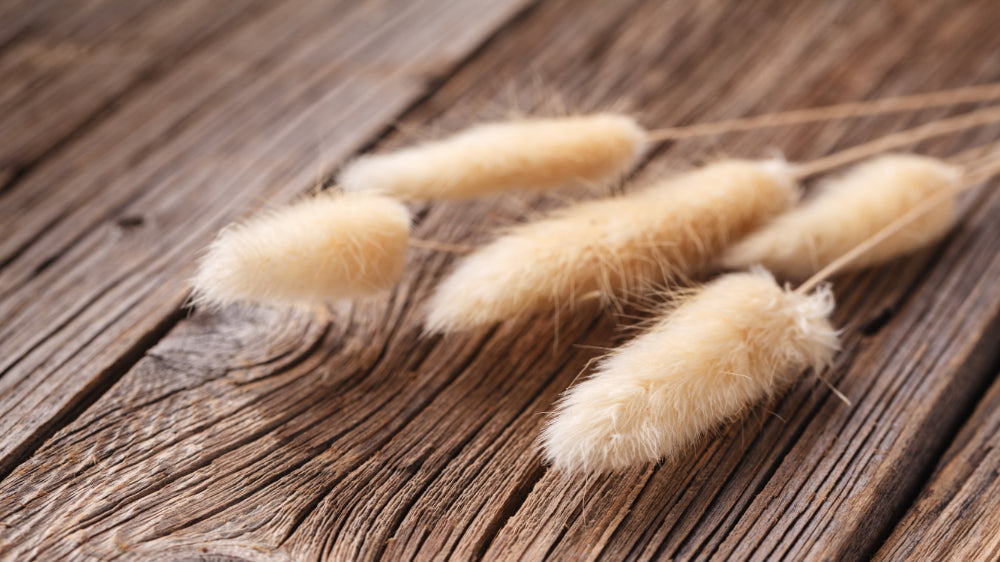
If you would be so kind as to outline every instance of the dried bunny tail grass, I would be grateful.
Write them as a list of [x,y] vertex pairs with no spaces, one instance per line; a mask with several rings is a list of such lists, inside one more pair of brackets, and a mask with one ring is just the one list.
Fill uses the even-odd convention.
[[549,218],[515,227],[507,234],[467,256],[437,288],[430,301],[426,327],[432,332],[450,332],[467,329],[526,314],[539,309],[572,306],[575,299],[598,291],[604,298],[638,291],[665,280],[696,272],[732,242],[788,208],[799,194],[789,165],[782,161],[749,161],[731,160],[718,162],[655,184],[626,196],[591,201],[562,209]]
[[401,276],[409,236],[410,218],[407,209],[395,200],[371,194],[323,194],[258,215],[245,222],[227,227],[208,248],[193,282],[195,291],[193,299],[196,304],[219,305],[234,302],[243,302],[287,306],[307,306],[344,298],[366,295],[390,288]]
[[646,332],[606,357],[591,376],[565,393],[540,438],[545,458],[557,469],[584,472],[602,472],[674,457],[706,434],[740,416],[757,403],[786,389],[808,367],[819,369],[829,364],[839,347],[838,334],[827,319],[835,306],[831,290],[825,285],[811,295],[800,295],[779,287],[767,271],[757,270],[724,276],[702,288]]
[[376,192],[408,199],[462,199],[511,191],[550,190],[577,183],[603,184],[616,180],[631,171],[645,150],[645,132],[631,117],[615,114],[596,114],[563,118],[521,120],[479,125],[446,139],[390,153],[361,157],[348,164],[338,179],[347,190]]
[[[728,268],[741,268],[758,263],[779,275],[802,279],[821,269],[923,202],[940,193],[955,189],[961,181],[961,170],[940,160],[921,156],[898,154],[879,157],[854,167],[842,177],[829,181],[818,195],[732,246],[722,257],[722,265]],[[918,218],[850,263],[850,268],[860,268],[882,262],[915,250],[940,238],[952,228],[956,219],[956,198],[952,197]]]

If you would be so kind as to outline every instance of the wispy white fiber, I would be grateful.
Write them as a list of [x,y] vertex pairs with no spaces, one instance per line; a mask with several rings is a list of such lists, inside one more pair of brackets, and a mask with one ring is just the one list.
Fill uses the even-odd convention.
[[545,457],[557,470],[595,472],[625,468],[676,456],[704,435],[741,416],[754,405],[786,389],[806,368],[827,366],[839,346],[837,333],[827,320],[835,305],[828,285],[807,296],[780,288],[768,272],[760,270],[724,276],[709,284],[675,308],[648,330],[605,358],[593,374],[566,392],[541,437]]
[[631,117],[615,114],[596,114],[563,118],[521,120],[479,125],[448,138],[389,153],[364,156],[348,164],[339,176],[339,181],[346,190],[375,192],[406,199],[460,199],[512,191],[549,190],[575,184],[605,184],[621,178],[635,166],[646,147],[644,131]]
[[550,218],[522,225],[469,255],[437,288],[430,301],[426,326],[430,331],[449,332],[467,329],[526,314],[539,309],[571,305],[578,298],[598,290],[605,297],[635,292],[680,275],[690,274],[718,255],[729,244],[791,206],[799,192],[786,162],[725,160],[668,179],[625,196],[586,202],[563,209]]
[[392,199],[370,194],[323,194],[280,208],[262,213],[244,222],[226,227],[208,249],[193,280],[195,303],[212,305],[241,302],[288,306],[305,306],[374,293],[392,287],[401,276],[409,236],[410,218],[405,206]]
[[[828,181],[819,194],[727,249],[721,261],[725,267],[736,269],[758,263],[779,275],[792,278],[804,278],[817,271],[923,202],[946,190],[955,188],[961,181],[961,170],[940,160],[916,155],[894,154],[875,158],[854,167],[841,177]],[[956,219],[955,199],[938,206],[850,263],[850,268],[861,268],[886,261],[915,250],[940,238],[951,229]]]

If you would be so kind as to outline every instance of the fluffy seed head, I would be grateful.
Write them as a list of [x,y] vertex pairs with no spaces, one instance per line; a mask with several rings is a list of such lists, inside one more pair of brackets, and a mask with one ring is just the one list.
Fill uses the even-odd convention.
[[[879,157],[857,166],[842,177],[829,181],[818,195],[732,246],[722,257],[723,266],[735,269],[758,263],[780,275],[795,278],[805,278],[831,262],[912,209],[943,191],[957,186],[961,178],[961,170],[936,159],[913,155],[898,154]],[[951,229],[956,219],[955,199],[950,199],[873,248],[848,266],[856,269],[883,262],[915,250],[940,238]]]
[[428,330],[446,332],[467,329],[526,314],[535,310],[573,304],[576,298],[598,290],[604,297],[637,292],[678,275],[689,275],[719,254],[731,240],[741,237],[790,206],[799,192],[786,163],[778,161],[751,161],[727,160],[680,175],[625,196],[587,202],[564,209],[547,219],[522,225],[468,256],[437,288],[430,302],[427,324]]
[[555,189],[577,183],[604,184],[622,177],[632,169],[645,149],[645,132],[632,118],[614,113],[562,118],[522,120],[476,126],[449,138],[390,153],[362,157],[348,164],[338,179],[347,190],[371,191],[408,199],[460,199],[512,191]]
[[594,472],[618,469],[676,456],[703,435],[744,414],[751,406],[787,388],[806,368],[827,365],[838,348],[838,335],[827,319],[834,306],[832,293],[826,285],[811,295],[800,295],[780,288],[768,272],[760,270],[721,277],[678,306],[647,331],[608,356],[591,376],[566,392],[541,437],[545,458],[558,470]]
[[395,200],[370,194],[323,194],[281,208],[260,214],[243,223],[226,227],[208,249],[193,281],[196,303],[221,304],[239,301],[276,305],[307,306],[337,299],[366,295],[392,287],[401,276],[408,240],[410,219],[407,209]]

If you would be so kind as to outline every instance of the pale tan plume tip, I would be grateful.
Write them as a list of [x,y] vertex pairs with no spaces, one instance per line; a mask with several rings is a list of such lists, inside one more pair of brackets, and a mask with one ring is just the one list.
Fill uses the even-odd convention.
[[759,270],[720,277],[686,300],[647,331],[606,357],[591,376],[565,392],[540,438],[544,457],[555,469],[582,473],[603,472],[676,457],[703,437],[740,416],[756,404],[786,389],[806,369],[828,366],[839,346],[838,335],[828,318],[835,304],[828,285],[806,296],[779,287],[769,273]]
[[[938,159],[908,154],[892,154],[878,157],[857,165],[842,176],[827,181],[818,194],[730,247],[720,260],[725,268],[737,269],[758,263],[782,277],[801,279],[809,276],[875,234],[903,214],[938,194],[954,189],[961,181],[961,170]],[[939,205],[850,263],[850,268],[859,268],[880,263],[913,251],[941,238],[953,227],[956,219],[956,197]]]
[[323,194],[259,214],[242,223],[231,225],[221,232],[205,253],[193,280],[194,290],[193,300],[196,304],[213,305],[241,302],[283,306],[307,306],[375,293],[392,287],[401,277],[409,235],[410,217],[405,207],[393,199],[371,194]]
[[637,164],[646,147],[645,132],[631,117],[617,114],[598,114],[546,119],[538,118],[478,125],[447,138],[388,153],[361,157],[347,164],[338,178],[346,190],[375,192],[412,200],[469,198],[515,191],[544,191],[576,184],[601,185],[620,179]]

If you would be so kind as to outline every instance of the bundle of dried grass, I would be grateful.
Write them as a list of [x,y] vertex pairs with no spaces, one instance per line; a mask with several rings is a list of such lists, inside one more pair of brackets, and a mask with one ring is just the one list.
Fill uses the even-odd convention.
[[[880,258],[908,247],[896,237],[929,219],[935,226],[941,209],[948,210],[947,219],[954,220],[952,205],[957,194],[1000,172],[1000,162],[994,158],[968,170],[962,182],[952,179],[951,169],[945,168],[948,184],[906,211],[891,213],[878,204],[881,228],[862,239],[792,291],[781,289],[764,269],[721,277],[667,313],[649,330],[606,357],[594,375],[565,393],[541,438],[545,457],[557,468],[574,471],[599,472],[673,457],[706,433],[735,418],[756,403],[783,390],[808,366],[818,371],[830,362],[838,347],[837,334],[828,321],[834,305],[830,288],[822,282],[842,270],[867,261],[869,253]],[[863,165],[853,173],[864,179],[887,164],[914,164],[901,177],[911,180],[935,178],[939,163],[892,158]],[[854,205],[832,206],[826,218],[847,220],[853,215]],[[857,203],[859,195],[847,200]]]

